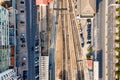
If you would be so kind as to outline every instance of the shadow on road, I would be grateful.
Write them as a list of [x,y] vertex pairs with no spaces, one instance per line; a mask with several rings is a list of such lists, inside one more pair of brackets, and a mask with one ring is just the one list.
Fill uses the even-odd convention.
[[99,10],[99,7],[100,3],[104,0],[96,0],[96,14]]

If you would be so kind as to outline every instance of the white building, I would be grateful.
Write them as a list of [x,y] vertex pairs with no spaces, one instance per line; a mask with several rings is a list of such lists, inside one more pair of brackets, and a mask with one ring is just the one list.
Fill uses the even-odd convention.
[[12,69],[10,69],[5,71],[1,73],[0,74],[0,80],[17,80],[16,72]]
[[94,69],[93,72],[93,77],[94,79],[92,80],[99,80],[99,62],[98,61],[94,61],[93,66],[94,64],[93,69]]

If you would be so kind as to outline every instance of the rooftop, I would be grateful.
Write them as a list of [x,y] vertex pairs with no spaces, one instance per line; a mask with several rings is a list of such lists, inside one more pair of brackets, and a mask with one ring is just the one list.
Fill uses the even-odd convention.
[[80,5],[81,9],[80,7],[81,11],[81,16],[94,16],[94,14],[96,11],[96,0],[81,0],[80,4],[81,2],[81,7]]

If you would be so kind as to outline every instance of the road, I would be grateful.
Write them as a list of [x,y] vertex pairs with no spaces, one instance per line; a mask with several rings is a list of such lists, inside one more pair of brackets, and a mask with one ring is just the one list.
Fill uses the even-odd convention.
[[27,39],[28,53],[28,80],[35,80],[35,74],[32,74],[35,72],[34,63],[34,48],[33,50],[34,46],[34,38],[36,30],[36,18],[35,14],[36,16],[35,4],[35,0],[26,0],[26,17],[27,15],[26,21],[27,25],[26,23],[27,27],[26,26],[27,34]]
[[106,69],[105,64],[105,8],[104,10],[105,6],[105,0],[97,2],[98,7],[97,5],[97,11],[98,11],[96,15],[96,19],[95,17],[96,21],[97,29],[97,36],[100,36],[98,37],[97,38],[97,48],[98,46],[97,53],[97,59],[99,62],[99,76],[100,80],[102,79],[105,80],[105,74],[106,76],[105,71],[105,67]]
[[[114,80],[115,75],[114,74],[114,70],[115,70],[113,65],[114,65],[115,60],[113,59],[115,59],[114,56],[115,55],[114,52],[114,29],[115,21],[114,23],[115,19],[115,14],[114,16],[115,12],[115,8],[116,7],[112,6],[108,8],[108,45],[107,43],[108,47],[108,80]],[[115,2],[115,0],[108,0],[108,7],[110,4],[114,4]]]
[[[113,33],[114,35],[113,30],[114,32],[113,28],[114,26],[113,7],[111,9],[111,6],[108,10],[108,22],[107,33],[106,35],[109,35],[106,37],[105,35],[105,26],[106,28],[105,23],[106,23],[105,20],[105,15],[106,17],[105,10],[105,0],[102,0],[96,3],[99,3],[97,7],[97,11],[98,11],[96,15],[97,29],[97,35],[100,37],[97,37],[97,44],[98,48],[97,55],[97,59],[99,62],[99,76],[100,80],[102,79],[105,80],[106,72],[108,72],[108,80],[114,80],[113,69],[114,71],[113,67],[114,61],[114,57],[113,52],[114,46],[113,44],[114,40]],[[108,0],[109,5],[111,2],[112,4],[114,0]],[[105,38],[108,38],[107,39],[107,44],[105,43]],[[107,52],[106,54],[105,47],[106,46],[107,46],[106,49],[107,47]],[[107,61],[106,59],[105,57],[107,57]],[[106,60],[106,64],[105,62]]]

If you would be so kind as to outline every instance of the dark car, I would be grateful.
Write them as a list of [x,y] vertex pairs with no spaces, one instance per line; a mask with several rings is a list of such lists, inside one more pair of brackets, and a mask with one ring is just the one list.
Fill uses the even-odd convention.
[[21,4],[24,4],[24,1],[20,1]]
[[91,41],[87,41],[87,44],[91,44]]
[[87,19],[87,22],[91,22],[91,19]]
[[20,10],[21,13],[24,13],[24,10]]
[[25,34],[23,33],[21,33],[20,39],[24,44],[25,40]]
[[91,24],[90,21],[87,25],[88,28],[91,28]]
[[91,33],[91,29],[88,29],[87,32],[90,33]]
[[87,39],[90,40],[91,38],[90,34],[88,37],[87,35]]
[[84,43],[81,43],[81,46],[84,47]]
[[27,70],[23,71],[23,80],[27,80],[27,71],[25,71]]

